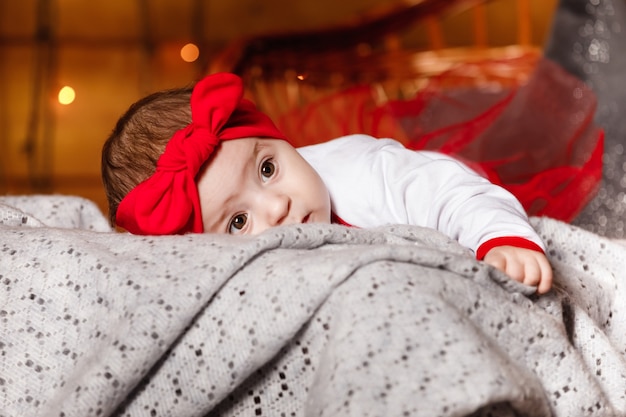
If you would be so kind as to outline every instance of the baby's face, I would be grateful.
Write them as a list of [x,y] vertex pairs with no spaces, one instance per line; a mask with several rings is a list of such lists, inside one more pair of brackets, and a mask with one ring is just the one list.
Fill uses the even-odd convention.
[[283,140],[255,138],[222,141],[209,162],[199,175],[197,183],[205,232],[214,233],[247,234],[257,234],[271,227],[282,225],[301,223],[330,223],[330,198],[327,189],[317,173],[288,142]]

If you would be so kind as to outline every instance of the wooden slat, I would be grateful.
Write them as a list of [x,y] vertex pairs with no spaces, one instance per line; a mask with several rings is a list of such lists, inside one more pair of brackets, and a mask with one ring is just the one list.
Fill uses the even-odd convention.
[[488,46],[487,20],[486,13],[486,7],[484,3],[481,3],[476,5],[473,9],[473,19],[474,41],[476,46],[483,48]]
[[526,46],[531,45],[532,40],[531,31],[531,15],[530,0],[517,0],[518,31],[518,37],[517,41],[519,45]]
[[436,51],[443,49],[445,46],[445,42],[441,24],[437,15],[431,15],[425,19],[429,42],[430,49]]

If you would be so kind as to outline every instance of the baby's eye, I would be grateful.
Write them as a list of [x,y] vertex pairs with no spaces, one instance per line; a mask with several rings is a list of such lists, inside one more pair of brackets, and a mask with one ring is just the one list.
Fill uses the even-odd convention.
[[233,234],[239,233],[245,226],[247,221],[247,214],[238,214],[232,218],[229,224],[228,231],[228,233]]
[[261,175],[264,179],[268,179],[272,177],[274,175],[275,171],[275,166],[271,159],[269,159],[262,162],[261,167]]

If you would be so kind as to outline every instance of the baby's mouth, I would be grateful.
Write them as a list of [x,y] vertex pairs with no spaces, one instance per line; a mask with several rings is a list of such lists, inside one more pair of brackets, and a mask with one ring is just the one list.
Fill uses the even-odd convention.
[[303,218],[301,223],[308,223],[310,218],[310,214],[308,214]]

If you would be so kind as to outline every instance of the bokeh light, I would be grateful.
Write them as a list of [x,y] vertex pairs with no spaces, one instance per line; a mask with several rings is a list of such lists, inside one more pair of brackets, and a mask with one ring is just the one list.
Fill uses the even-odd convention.
[[188,43],[181,48],[180,54],[182,59],[187,62],[193,62],[197,60],[199,56],[199,49],[196,45],[192,43]]
[[60,90],[58,94],[58,100],[60,104],[67,105],[71,104],[75,99],[76,96],[75,91],[72,87],[68,86],[63,86]]

